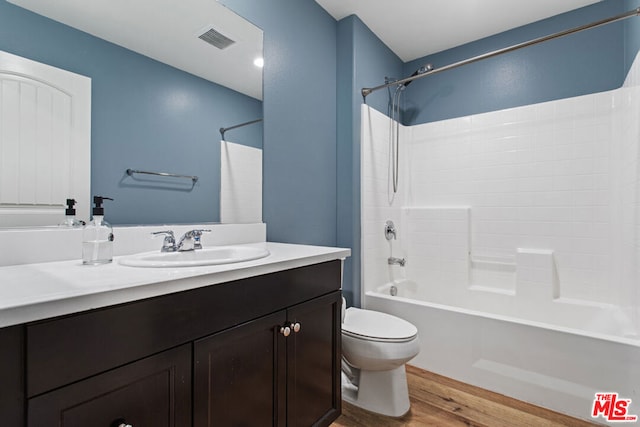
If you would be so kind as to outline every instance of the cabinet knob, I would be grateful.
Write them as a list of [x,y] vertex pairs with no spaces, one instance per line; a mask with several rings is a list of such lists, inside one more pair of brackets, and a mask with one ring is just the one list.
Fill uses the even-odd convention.
[[280,333],[286,337],[287,337],[290,335],[291,331],[290,327],[286,326],[284,326],[280,328]]
[[125,420],[126,419],[120,418],[115,420],[109,425],[112,427],[134,427],[130,424]]
[[301,329],[301,324],[298,322],[294,322],[296,323],[292,323],[290,327],[296,333],[300,331]]

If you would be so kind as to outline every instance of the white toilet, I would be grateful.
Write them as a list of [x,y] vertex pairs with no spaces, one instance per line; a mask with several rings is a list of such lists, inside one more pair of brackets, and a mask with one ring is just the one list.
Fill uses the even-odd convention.
[[410,407],[405,369],[405,364],[419,353],[419,343],[416,326],[402,319],[385,313],[351,307],[344,311],[342,329],[342,399],[352,404],[370,411],[393,417],[399,417],[407,413]]

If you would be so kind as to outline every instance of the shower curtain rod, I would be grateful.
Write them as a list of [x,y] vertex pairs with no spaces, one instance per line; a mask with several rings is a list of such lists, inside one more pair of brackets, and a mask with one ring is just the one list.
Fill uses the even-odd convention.
[[370,88],[362,88],[361,92],[365,103],[368,95],[375,91],[392,86],[403,84],[434,74],[456,68],[465,65],[513,51],[557,38],[622,20],[635,16],[640,15],[640,7],[622,14],[611,17],[577,27],[510,46],[447,65],[440,68],[436,68],[423,74],[419,74],[389,83]]
[[263,119],[258,119],[254,120],[243,123],[225,128],[220,128],[219,130],[221,134],[221,138],[223,141],[225,137],[224,135],[226,131],[230,130],[249,125],[263,121]]

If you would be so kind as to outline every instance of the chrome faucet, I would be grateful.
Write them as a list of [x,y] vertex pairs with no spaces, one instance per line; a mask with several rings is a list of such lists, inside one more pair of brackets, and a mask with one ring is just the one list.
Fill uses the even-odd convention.
[[163,245],[160,252],[174,252],[176,249],[174,232],[170,230],[165,231],[160,231],[151,233],[152,235],[157,236],[164,235]]
[[202,234],[205,233],[211,232],[211,230],[203,229],[195,229],[187,232],[180,238],[177,244],[177,251],[188,251],[193,250],[202,249],[201,238]]
[[211,230],[201,229],[195,229],[187,232],[182,235],[177,244],[176,243],[174,233],[170,230],[155,232],[151,235],[164,235],[163,245],[161,248],[161,252],[176,252],[189,251],[198,249],[202,249],[201,238],[202,234],[205,233],[211,232]]
[[388,260],[388,264],[391,265],[398,265],[402,267],[404,267],[406,263],[406,259],[404,258],[389,257]]

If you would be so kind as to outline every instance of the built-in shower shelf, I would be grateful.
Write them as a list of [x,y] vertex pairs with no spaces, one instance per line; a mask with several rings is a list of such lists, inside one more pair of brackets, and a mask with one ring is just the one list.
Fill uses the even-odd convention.
[[514,257],[471,257],[471,269],[478,269],[496,271],[512,273],[516,273],[516,263]]
[[511,296],[515,296],[516,294],[515,289],[508,289],[492,287],[480,285],[472,285],[467,288],[471,291],[485,292],[493,293],[503,295]]
[[469,290],[479,292],[486,292],[496,294],[512,296],[516,293],[516,263],[514,257],[504,256],[470,256],[470,283]]

